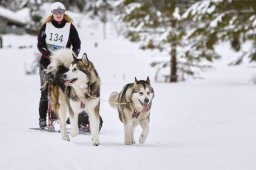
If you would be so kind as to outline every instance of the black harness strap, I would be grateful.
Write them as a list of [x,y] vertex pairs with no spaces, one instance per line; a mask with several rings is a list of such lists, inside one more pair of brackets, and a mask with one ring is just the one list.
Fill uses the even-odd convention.
[[140,115],[140,112],[134,111],[132,115],[132,119],[133,118],[137,119]]

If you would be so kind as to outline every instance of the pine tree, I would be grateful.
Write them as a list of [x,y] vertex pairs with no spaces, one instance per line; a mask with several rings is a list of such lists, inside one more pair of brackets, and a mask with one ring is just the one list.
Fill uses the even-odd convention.
[[242,45],[246,42],[251,42],[251,49],[247,51],[244,51],[242,55],[231,64],[236,65],[242,63],[243,59],[247,59],[250,61],[256,61],[256,31],[255,33],[256,25],[256,5],[255,0],[218,0],[220,1],[212,0],[206,1],[201,1],[195,4],[188,9],[184,17],[194,20],[197,24],[196,28],[191,35],[191,37],[210,37],[206,40],[208,48],[212,48],[217,43],[222,41],[226,41],[230,43],[231,47],[237,52],[242,50]]
[[170,56],[170,60],[162,62],[153,62],[152,66],[159,68],[158,71],[166,67],[170,68],[169,74],[165,76],[168,82],[175,82],[185,80],[186,77],[191,76],[196,77],[199,70],[210,67],[199,63],[204,60],[212,61],[213,59],[218,57],[213,50],[206,50],[203,48],[204,44],[201,44],[202,47],[196,47],[193,40],[188,40],[188,34],[194,23],[189,20],[184,19],[180,16],[194,1],[179,0],[147,0],[143,1],[129,0],[125,0],[120,5],[123,9],[124,13],[119,17],[126,23],[128,30],[126,36],[132,41],[142,43],[141,49],[157,49],[164,54]]

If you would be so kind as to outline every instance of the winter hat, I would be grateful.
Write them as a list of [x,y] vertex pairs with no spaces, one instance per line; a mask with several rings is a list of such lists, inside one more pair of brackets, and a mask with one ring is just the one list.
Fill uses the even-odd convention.
[[58,2],[56,2],[52,4],[51,7],[51,12],[54,14],[64,14],[65,12],[65,7],[62,3]]

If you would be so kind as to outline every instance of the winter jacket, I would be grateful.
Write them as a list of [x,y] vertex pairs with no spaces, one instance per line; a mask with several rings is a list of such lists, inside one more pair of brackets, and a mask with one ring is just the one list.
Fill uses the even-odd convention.
[[[38,42],[37,46],[40,52],[42,53],[40,61],[40,64],[44,66],[45,69],[50,63],[50,61],[49,57],[51,53],[47,48],[46,41],[45,42],[46,36],[45,32],[46,26],[46,22],[41,28],[41,29],[38,35]],[[78,55],[80,51],[80,48],[81,42],[77,31],[73,24],[71,24],[70,29],[68,41],[66,47],[70,49],[72,45],[72,50]],[[60,23],[59,23],[52,19],[50,22],[52,23],[54,27],[59,28],[63,28],[67,22],[66,19],[62,19],[64,20]]]

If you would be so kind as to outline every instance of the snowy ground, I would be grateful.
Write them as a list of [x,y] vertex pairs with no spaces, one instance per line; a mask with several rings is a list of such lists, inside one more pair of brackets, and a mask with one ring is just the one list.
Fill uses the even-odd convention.
[[[225,62],[218,61],[215,65],[216,70],[201,74],[206,78],[202,80],[191,80],[183,83],[171,84],[152,83],[156,93],[152,108],[149,136],[144,145],[138,144],[127,146],[123,145],[123,127],[119,121],[117,112],[110,107],[106,101],[111,92],[115,90],[121,90],[125,84],[133,81],[136,75],[139,79],[145,79],[148,74],[153,81],[154,71],[148,66],[149,62],[154,59],[149,53],[138,50],[136,45],[114,35],[111,31],[107,40],[103,40],[101,36],[94,35],[98,32],[102,32],[100,25],[85,20],[80,23],[79,33],[83,43],[82,52],[86,51],[89,57],[94,63],[102,80],[101,97],[101,112],[104,122],[103,128],[100,134],[100,146],[96,147],[92,146],[89,135],[80,135],[74,138],[69,142],[61,140],[60,134],[28,130],[31,127],[38,127],[39,80],[39,75],[26,76],[24,70],[24,63],[28,63],[33,60],[36,49],[36,37],[26,35],[21,37],[10,35],[4,36],[4,42],[5,48],[0,50],[2,83],[0,88],[1,100],[0,111],[1,115],[0,124],[0,168],[6,170],[24,169],[29,170],[59,169],[64,170],[76,169],[101,170],[196,170],[256,170],[256,115],[255,109],[256,87],[251,80],[254,70],[244,66],[236,67],[227,67]],[[32,45],[32,48],[19,49],[19,45],[28,46]],[[136,139],[138,139],[140,128],[136,132]],[[94,47],[95,42],[99,43],[98,48]],[[229,52],[225,49],[224,55]]]

